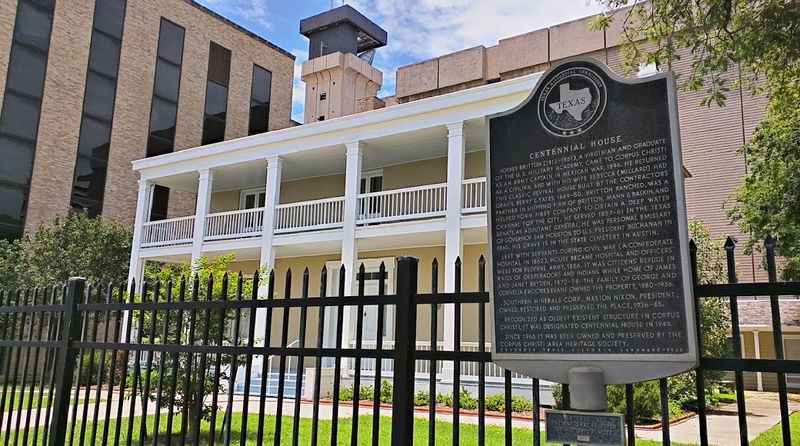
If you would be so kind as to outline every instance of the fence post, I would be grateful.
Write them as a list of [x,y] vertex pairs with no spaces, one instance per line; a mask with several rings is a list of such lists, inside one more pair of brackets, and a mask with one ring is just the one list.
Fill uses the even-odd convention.
[[81,314],[77,309],[77,304],[85,293],[86,279],[79,277],[69,279],[63,303],[64,307],[62,337],[56,354],[55,369],[56,377],[54,389],[53,413],[48,444],[53,445],[66,444],[67,420],[73,373],[76,367],[76,359],[78,348],[71,346],[72,342],[80,340],[81,332]]
[[399,257],[397,271],[397,302],[395,314],[395,338],[393,388],[392,446],[405,446],[413,443],[413,426],[414,370],[416,339],[416,306],[418,259],[411,257]]

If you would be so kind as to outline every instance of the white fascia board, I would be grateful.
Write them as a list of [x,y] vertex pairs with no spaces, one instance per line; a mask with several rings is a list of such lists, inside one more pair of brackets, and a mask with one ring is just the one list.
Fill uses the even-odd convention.
[[343,237],[343,229],[333,229],[331,230],[309,231],[310,232],[295,233],[275,234],[273,242],[273,246],[288,246],[302,244],[309,244],[320,243],[330,241],[341,241]]
[[447,225],[444,217],[426,220],[412,220],[393,223],[388,223],[372,226],[361,226],[356,229],[356,239],[377,237],[398,236],[403,236],[427,232],[445,232]]
[[186,255],[191,255],[192,247],[191,243],[189,244],[160,247],[145,247],[140,250],[140,257],[143,259],[158,257],[164,257]]
[[142,178],[152,179],[196,171],[196,170],[240,163],[309,150],[344,144],[357,140],[363,140],[407,132],[479,118],[512,109],[527,98],[540,78],[541,72],[517,78],[367,112],[226,141],[210,145],[183,150],[159,156],[133,161],[133,168],[141,174]]

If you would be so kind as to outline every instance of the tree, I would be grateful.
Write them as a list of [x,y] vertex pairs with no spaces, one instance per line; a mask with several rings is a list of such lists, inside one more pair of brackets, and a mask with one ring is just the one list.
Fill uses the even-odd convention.
[[82,276],[92,283],[103,283],[107,282],[124,283],[127,279],[130,255],[132,234],[130,229],[118,222],[99,217],[91,218],[81,212],[73,212],[63,218],[57,218],[50,223],[41,227],[34,233],[12,241],[0,240],[0,287],[7,289],[22,287],[45,286],[62,283],[72,276]]
[[[764,0],[758,1],[730,0],[597,0],[609,8],[629,7],[618,12],[598,16],[591,25],[595,29],[605,29],[615,20],[623,21],[624,39],[623,54],[627,69],[636,69],[640,63],[645,62],[671,69],[675,61],[680,60],[682,50],[688,50],[691,56],[690,71],[682,83],[684,87],[693,90],[706,89],[705,104],[723,104],[732,84],[754,93],[781,89],[790,79],[796,79],[800,52],[800,8],[796,0]],[[741,79],[729,76],[729,71],[739,67],[744,74]]]
[[800,281],[800,106],[800,75],[792,88],[785,88],[782,97],[771,99],[766,116],[755,131],[752,139],[742,150],[747,160],[748,171],[743,184],[737,190],[735,206],[729,211],[729,216],[738,223],[743,232],[751,235],[745,246],[749,249],[759,249],[764,239],[770,235],[777,237],[776,253],[785,259],[781,268],[782,280]]
[[[144,392],[145,371],[141,372],[139,382],[133,383],[134,374],[129,374],[130,384],[136,384],[139,397],[156,401],[158,396],[157,382],[162,371],[161,409],[171,405],[169,395],[175,394],[174,406],[176,411],[187,410],[189,421],[199,418],[208,419],[220,408],[213,405],[209,398],[216,388],[220,396],[229,390],[223,384],[234,385],[236,369],[231,371],[233,357],[228,355],[220,356],[218,365],[216,355],[208,354],[205,372],[200,378],[200,356],[162,354],[163,365],[158,363],[150,371],[151,384],[148,394]],[[212,260],[205,257],[200,258],[194,266],[187,263],[171,264],[148,264],[145,273],[146,280],[151,287],[147,299],[152,302],[156,283],[160,291],[157,296],[158,301],[166,301],[169,292],[174,300],[178,299],[183,288],[186,300],[192,299],[193,290],[196,285],[198,300],[222,300],[224,295],[233,300],[238,293],[237,284],[240,276],[229,272],[235,256],[230,254]],[[184,311],[181,321],[177,312],[158,312],[155,318],[146,312],[142,326],[143,342],[148,344],[150,332],[156,334],[155,342],[189,344],[189,326],[194,319],[194,344],[200,344],[206,330],[211,344],[216,345],[221,338],[223,344],[230,344],[233,340],[232,326],[235,310],[229,310],[224,314],[218,309],[207,314],[198,310],[193,319],[189,311]],[[241,299],[251,299],[254,291],[254,276],[242,276]],[[248,317],[247,310],[242,310],[240,330],[246,330]],[[219,380],[214,379],[214,371],[219,366]],[[135,326],[139,329],[138,315],[134,320]],[[139,295],[134,298],[140,302],[143,296]],[[213,284],[209,292],[208,286],[210,279]],[[141,358],[144,362],[147,357],[145,353]],[[228,290],[223,287],[227,280]],[[165,332],[168,338],[161,339]]]
[[626,44],[622,47],[627,70],[635,69],[640,62],[652,62],[668,69],[688,51],[691,60],[689,73],[681,81],[681,87],[691,90],[705,90],[704,104],[724,105],[727,94],[735,88],[740,88],[752,94],[766,94],[769,98],[766,117],[758,126],[751,141],[741,149],[746,165],[746,175],[728,215],[749,237],[745,245],[748,250],[760,246],[767,234],[777,236],[776,254],[786,259],[780,272],[784,280],[800,280],[800,111],[797,105],[800,100],[800,3],[796,0],[766,0],[756,1],[734,0],[597,0],[612,9],[627,6],[631,8],[599,16],[591,25],[595,29],[607,28],[613,20],[622,20]]

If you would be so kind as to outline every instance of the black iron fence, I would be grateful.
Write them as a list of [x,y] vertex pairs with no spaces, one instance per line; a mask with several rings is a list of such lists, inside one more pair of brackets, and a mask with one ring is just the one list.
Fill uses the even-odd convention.
[[[309,296],[310,272],[304,271],[300,295],[293,298],[291,271],[286,273],[284,291],[276,298],[275,275],[225,278],[216,284],[214,278],[147,284],[141,287],[89,286],[81,279],[71,279],[65,286],[0,293],[0,364],[3,374],[0,398],[0,437],[3,446],[23,444],[193,445],[198,444],[395,444],[490,443],[518,444],[523,432],[533,445],[541,445],[539,380],[529,378],[532,419],[522,422],[512,416],[514,388],[521,380],[506,369],[502,378],[503,409],[501,426],[487,426],[487,390],[486,371],[492,360],[487,348],[485,270],[483,257],[473,269],[478,284],[476,292],[461,291],[462,264],[455,262],[455,293],[440,293],[438,263],[433,261],[430,293],[417,292],[418,261],[412,258],[397,259],[395,293],[387,296],[385,266],[376,273],[357,272],[358,296],[345,296],[345,268],[338,269],[338,294],[326,296],[329,271],[321,270],[317,297]],[[769,283],[736,283],[733,243],[726,244],[729,284],[695,286],[696,299],[727,297],[730,304],[733,356],[725,358],[703,357],[695,378],[697,396],[706,394],[705,372],[733,372],[741,443],[747,444],[746,401],[744,397],[744,372],[777,373],[783,443],[791,445],[786,373],[800,373],[800,361],[784,359],[779,296],[800,294],[800,283],[777,282],[773,239],[764,244]],[[769,296],[776,359],[742,359],[737,299],[741,296]],[[477,363],[476,411],[462,411],[462,366]],[[437,364],[451,365],[452,411],[444,415],[437,401]],[[477,309],[477,349],[462,350],[462,310],[466,305]],[[453,348],[444,350],[437,345],[440,305],[453,305]],[[659,380],[663,444],[670,444],[668,380]],[[634,386],[625,387],[629,444],[634,444]],[[705,398],[697,398],[700,444],[708,444]],[[345,313],[355,308],[353,344],[344,342]],[[427,385],[427,416],[415,404],[415,391]],[[374,309],[374,332],[366,333],[364,308]],[[378,279],[378,295],[365,295],[366,278]],[[430,333],[430,347],[422,349],[416,341],[417,332]],[[364,361],[375,361],[370,376],[361,375]],[[384,381],[391,382],[391,405],[385,403]],[[342,401],[345,377],[353,396]],[[417,314],[430,315],[429,326],[422,327]],[[414,366],[427,363],[427,381]],[[393,333],[384,333],[388,317],[393,317]],[[696,252],[692,244],[692,268],[696,273]],[[289,331],[297,335],[297,342],[289,342]],[[326,332],[334,334],[334,340],[324,340]],[[564,385],[563,393],[567,402],[569,389]]]

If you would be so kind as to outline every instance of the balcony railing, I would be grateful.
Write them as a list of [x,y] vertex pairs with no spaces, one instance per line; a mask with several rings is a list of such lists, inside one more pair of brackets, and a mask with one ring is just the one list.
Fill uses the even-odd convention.
[[276,205],[276,222],[275,233],[300,232],[336,228],[342,226],[344,209],[344,197],[331,198],[287,204]]
[[193,242],[194,216],[181,217],[155,221],[144,223],[142,230],[142,247],[157,246],[165,246],[189,243]]
[[462,213],[473,213],[486,212],[487,198],[486,177],[465,180],[463,183],[463,198]]
[[[446,183],[427,185],[358,195],[357,224],[361,226],[440,217],[445,216],[447,204],[447,188]],[[342,227],[345,201],[343,196],[331,198],[276,205],[275,234],[281,234],[315,231]],[[207,216],[204,237],[206,241],[259,237],[263,231],[263,208],[216,212]],[[144,223],[142,237],[142,247],[167,246],[191,243],[193,236],[194,216]],[[462,213],[467,214],[485,212],[487,204],[487,186],[485,178],[475,178],[463,181]]]
[[445,216],[447,196],[446,183],[430,185],[363,194],[359,195],[359,211],[357,224],[369,224],[438,217]]
[[249,209],[221,212],[208,215],[206,219],[205,240],[213,240],[241,238],[260,236],[262,232],[262,225],[264,208]]

